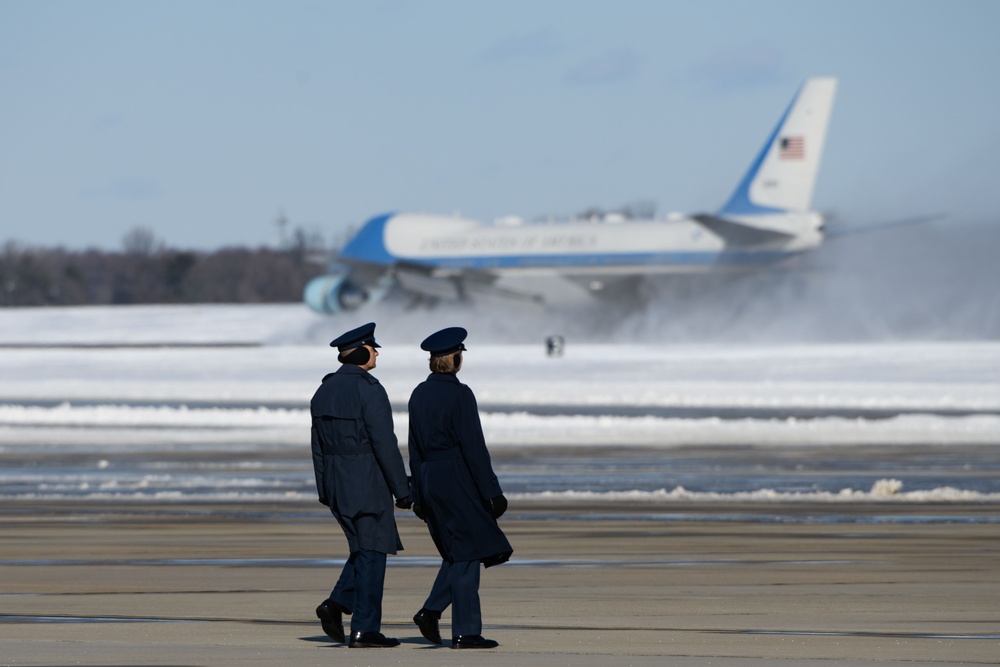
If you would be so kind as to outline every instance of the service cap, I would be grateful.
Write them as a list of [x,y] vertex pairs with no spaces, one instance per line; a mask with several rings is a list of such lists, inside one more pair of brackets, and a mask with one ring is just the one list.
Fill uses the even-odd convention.
[[441,356],[452,353],[466,350],[463,342],[467,336],[467,330],[461,327],[449,327],[434,333],[424,339],[420,346],[424,350],[430,352],[431,356]]
[[341,335],[330,343],[330,347],[337,347],[341,352],[359,347],[362,345],[368,345],[374,348],[381,347],[375,342],[374,333],[376,323],[372,322],[356,328]]

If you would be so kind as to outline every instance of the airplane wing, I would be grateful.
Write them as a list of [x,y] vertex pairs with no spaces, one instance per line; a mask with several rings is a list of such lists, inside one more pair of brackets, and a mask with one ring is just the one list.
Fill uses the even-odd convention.
[[463,300],[479,294],[489,294],[515,300],[539,303],[543,300],[540,295],[521,292],[501,287],[496,284],[497,276],[486,271],[472,270],[443,269],[422,264],[401,262],[394,266],[393,275],[403,289],[425,298],[448,300]]

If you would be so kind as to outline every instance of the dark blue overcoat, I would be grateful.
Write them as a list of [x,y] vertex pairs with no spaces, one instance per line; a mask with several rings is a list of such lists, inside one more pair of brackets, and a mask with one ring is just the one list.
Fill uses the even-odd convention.
[[413,501],[421,503],[431,535],[443,559],[447,561],[481,561],[487,566],[507,561],[513,548],[488,510],[490,500],[503,493],[492,467],[481,426],[476,399],[471,389],[460,382],[453,374],[431,374],[426,381],[415,387],[409,402],[409,461],[413,482]]
[[377,379],[358,366],[347,364],[326,376],[311,400],[312,430],[312,454],[319,501],[328,506],[344,530],[352,553],[362,549],[391,554],[402,548],[395,522],[393,496],[400,498],[409,495],[407,475],[393,427],[391,407],[386,392]]

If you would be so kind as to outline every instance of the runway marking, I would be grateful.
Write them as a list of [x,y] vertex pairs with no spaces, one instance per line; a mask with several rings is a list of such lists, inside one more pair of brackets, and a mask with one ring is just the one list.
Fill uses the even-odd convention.
[[[844,631],[778,630],[734,630],[660,627],[645,627],[637,630],[645,632],[691,632],[707,634],[845,637],[876,638],[979,640],[1000,640],[1000,634],[905,632]],[[276,625],[313,625],[315,620],[238,619],[234,618],[168,618],[113,616],[91,616],[25,615],[6,614],[0,616],[0,623],[161,623],[240,623]],[[495,625],[484,625],[484,629],[532,631],[574,630],[585,631],[599,630],[606,633],[621,632],[635,633],[638,628],[620,628],[553,625],[516,625],[499,624]],[[383,622],[387,626],[409,627],[409,623]]]
[[728,630],[704,630],[700,632],[719,634],[764,635],[799,636],[863,637],[882,638],[950,639],[1000,639],[1000,634],[946,634],[911,632],[883,632],[861,631],[785,631],[751,630],[734,631]]
[[[846,514],[805,515],[725,514],[632,513],[599,514],[593,513],[547,513],[518,514],[512,513],[506,516],[520,520],[624,521],[700,522],[711,523],[797,524],[814,525],[860,524],[869,525],[889,524],[896,525],[963,524],[975,525],[1000,523],[1000,516],[976,515],[930,515],[900,516],[888,515],[858,516]],[[841,538],[870,539],[877,537],[870,534],[845,534]],[[515,493],[508,496],[517,499],[520,495]]]
[[[733,567],[786,565],[793,566],[825,566],[836,565],[877,564],[882,561],[832,560],[828,559],[806,560],[765,560],[755,561],[736,559],[514,559],[505,563],[505,567],[524,568],[598,568],[621,567],[641,568],[714,566]],[[48,559],[0,561],[0,566],[15,567],[136,566],[149,567],[164,566],[168,567],[181,566],[249,567],[330,568],[343,567],[346,559],[284,558],[247,558],[239,559],[223,558],[207,559],[94,560],[66,560]],[[389,559],[387,563],[388,567],[439,567],[441,558],[396,556]]]
[[0,623],[137,623],[146,622],[155,623],[192,621],[196,619],[175,619],[140,617],[96,616],[84,616],[18,615],[2,614],[0,618]]

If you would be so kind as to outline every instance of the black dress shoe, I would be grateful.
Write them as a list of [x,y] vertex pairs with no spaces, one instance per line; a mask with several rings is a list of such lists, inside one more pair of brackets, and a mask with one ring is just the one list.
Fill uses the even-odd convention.
[[439,630],[439,620],[442,612],[422,608],[413,618],[423,637],[432,643],[440,645],[443,643]]
[[346,640],[342,619],[343,608],[335,601],[328,599],[319,605],[316,609],[316,615],[320,619],[323,630],[326,635],[337,642],[343,642]]
[[381,648],[399,646],[400,640],[393,638],[388,638],[378,632],[366,632],[358,631],[351,634],[349,645],[350,648]]
[[486,649],[495,648],[499,645],[497,641],[483,638],[481,635],[461,635],[452,638],[451,648],[456,649]]

